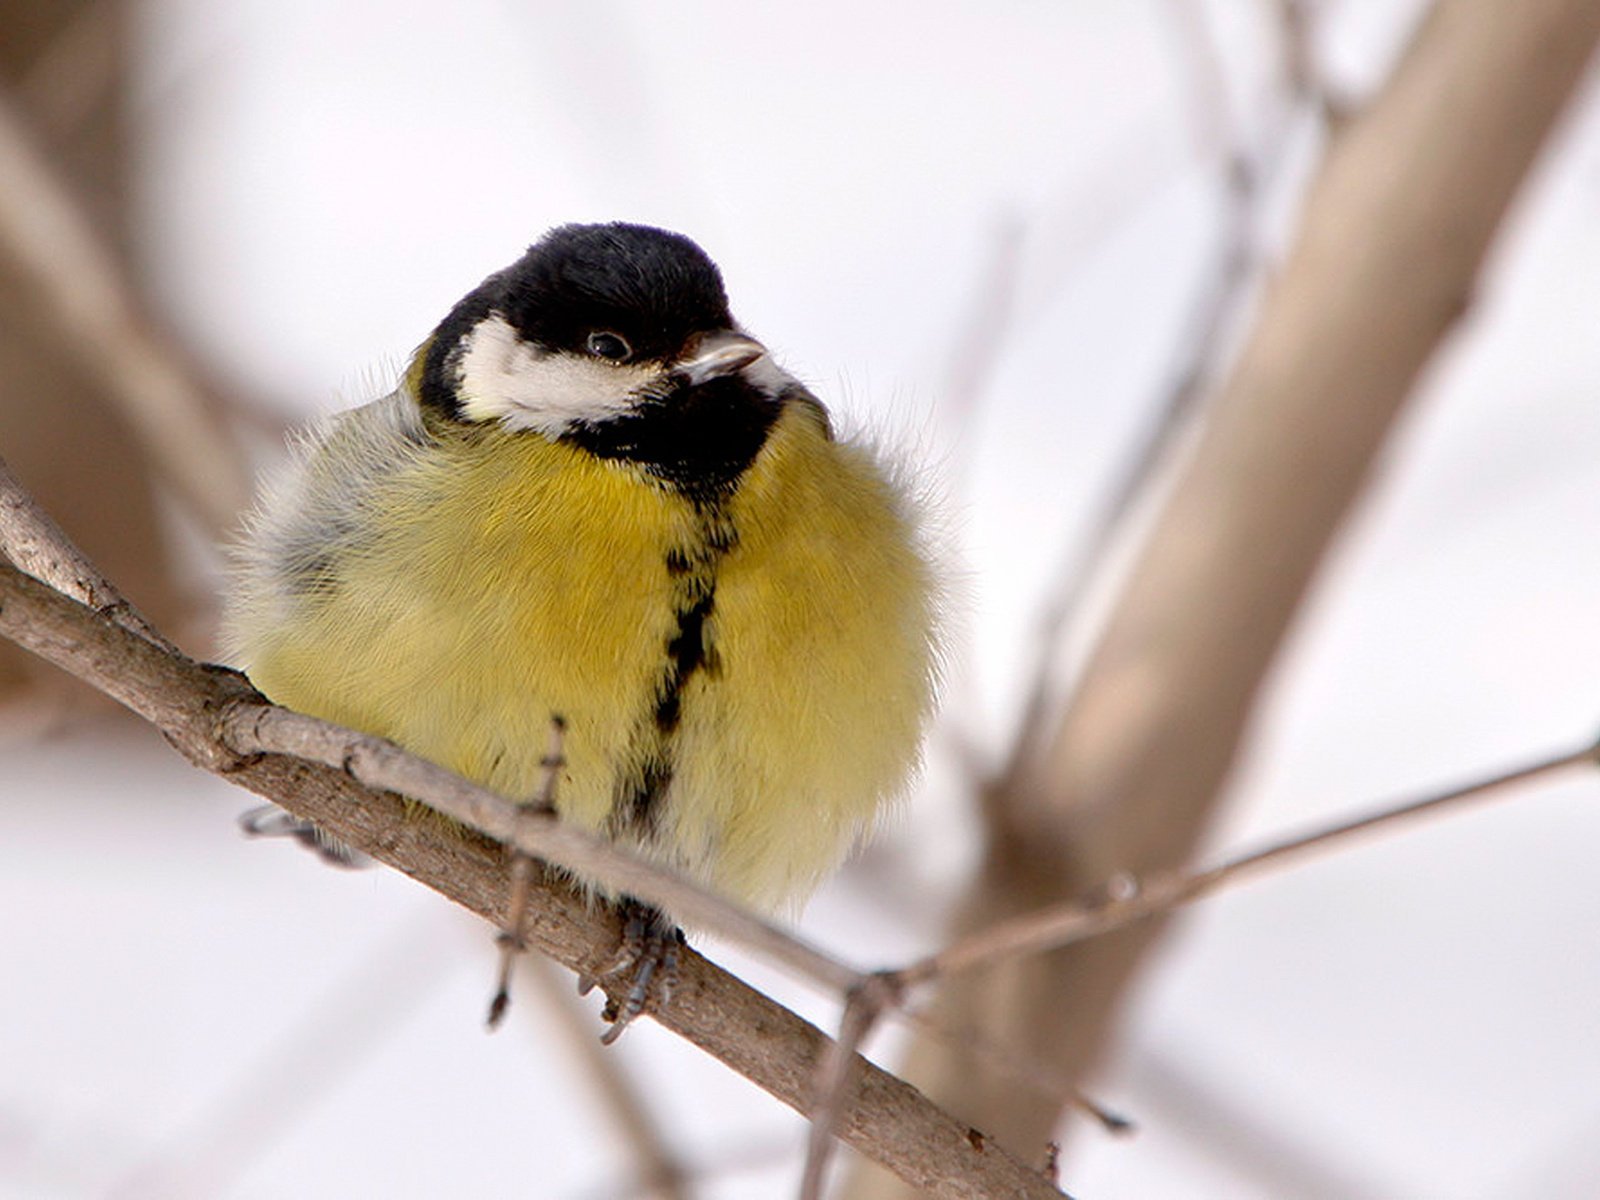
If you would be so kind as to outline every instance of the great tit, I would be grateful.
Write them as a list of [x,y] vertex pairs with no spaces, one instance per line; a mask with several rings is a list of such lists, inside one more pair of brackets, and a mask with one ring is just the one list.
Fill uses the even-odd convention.
[[559,815],[673,867],[733,898],[767,910],[792,908],[830,873],[907,782],[934,699],[938,589],[915,491],[892,459],[835,432],[823,404],[732,319],[719,270],[692,240],[657,228],[618,223],[559,226],[460,300],[415,353],[396,390],[304,434],[284,475],[265,492],[240,546],[224,627],[233,658],[273,701],[392,741],[513,799],[530,797],[538,785],[552,717],[564,721],[564,763],[556,792]]

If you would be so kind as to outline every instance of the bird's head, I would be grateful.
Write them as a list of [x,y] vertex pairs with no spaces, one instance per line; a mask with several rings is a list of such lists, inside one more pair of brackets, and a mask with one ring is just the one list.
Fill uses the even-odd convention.
[[420,351],[413,380],[422,405],[453,420],[536,432],[553,439],[580,438],[649,408],[664,409],[695,390],[727,381],[754,395],[774,401],[795,383],[772,364],[765,348],[734,325],[718,268],[695,243],[679,234],[645,226],[615,223],[560,226],[535,243],[518,262],[492,276],[457,304]]

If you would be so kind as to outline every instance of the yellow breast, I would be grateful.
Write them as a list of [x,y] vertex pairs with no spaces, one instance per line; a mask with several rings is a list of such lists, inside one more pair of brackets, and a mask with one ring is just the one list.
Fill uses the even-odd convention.
[[911,770],[932,694],[932,587],[906,503],[864,450],[832,441],[809,406],[790,405],[730,496],[694,502],[633,466],[531,435],[485,430],[444,438],[368,488],[353,524],[302,596],[289,603],[243,605],[234,636],[256,685],[280,703],[387,737],[496,790],[519,797],[535,788],[551,714],[566,719],[568,767],[557,794],[562,817],[608,833],[747,901],[776,906],[802,897],[833,866]]

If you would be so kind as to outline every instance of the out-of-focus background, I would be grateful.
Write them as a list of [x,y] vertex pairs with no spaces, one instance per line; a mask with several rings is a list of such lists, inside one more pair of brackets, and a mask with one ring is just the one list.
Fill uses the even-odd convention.
[[[556,222],[624,218],[687,231],[722,265],[737,316],[854,427],[874,430],[927,472],[960,588],[950,693],[923,787],[886,837],[817,898],[800,922],[807,936],[861,963],[893,963],[939,943],[941,915],[975,856],[975,826],[957,767],[1004,746],[1038,657],[1040,618],[1206,326],[1231,251],[1269,276],[1327,127],[1291,90],[1280,5],[1269,0],[1015,0],[993,4],[553,4],[159,0],[35,5],[16,0],[0,61],[12,103],[121,241],[161,323],[210,376],[261,467],[278,454],[275,426],[375,396],[455,299]],[[491,931],[392,872],[339,873],[284,845],[244,842],[232,823],[251,798],[186,767],[149,731],[34,689],[15,691],[0,731],[0,1197],[550,1196],[586,1200],[643,1194],[552,995],[525,980],[504,1032],[481,1032],[493,961]],[[1140,1123],[1136,1139],[1072,1130],[1063,1180],[1080,1197],[1586,1197],[1600,1189],[1599,780],[1579,778],[1449,818],[1212,899],[1184,917],[1138,990],[1120,1049],[1092,1090]],[[1297,629],[1211,848],[1225,849],[1580,742],[1600,718],[1600,95],[1589,85],[1549,147],[1505,229],[1477,305],[1433,370]],[[218,560],[200,523],[163,495],[144,508],[117,489],[138,440],[100,410],[56,398],[76,384],[11,380],[0,404],[0,448],[86,543],[98,523],[108,568],[202,654]],[[646,1021],[614,1050],[704,1197],[784,1196],[794,1188],[805,1130],[801,1118]],[[1297,6],[1320,94],[1359,107],[1403,48],[1422,6],[1409,0],[1329,0]],[[819,1022],[837,1020],[831,1004],[715,945],[710,954]],[[0,339],[40,340],[24,283],[0,274]],[[1248,314],[1248,295],[1202,351],[1215,364]],[[1228,162],[1248,164],[1256,192],[1228,192]],[[893,1067],[893,1035],[872,1048]]]

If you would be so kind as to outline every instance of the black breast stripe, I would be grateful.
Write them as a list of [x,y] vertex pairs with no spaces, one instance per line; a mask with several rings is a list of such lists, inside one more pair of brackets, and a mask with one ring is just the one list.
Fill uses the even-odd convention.
[[722,662],[712,637],[717,570],[723,557],[737,545],[737,532],[720,503],[696,504],[696,530],[691,542],[669,547],[662,563],[673,584],[674,627],[664,642],[664,665],[656,687],[647,724],[641,726],[629,765],[618,781],[608,825],[613,833],[649,834],[659,821],[662,800],[674,773],[674,740],[682,721],[684,700],[690,681],[699,673],[715,680],[722,672]]
[[664,642],[662,670],[615,788],[608,826],[613,835],[626,832],[647,836],[659,822],[662,802],[675,772],[674,741],[683,721],[686,692],[696,675],[715,679],[723,669],[714,640],[717,573],[722,560],[737,544],[737,532],[726,510],[726,501],[761,450],[784,404],[736,376],[678,391],[611,420],[574,427],[562,439],[599,457],[636,463],[659,483],[691,502],[696,518],[694,533],[686,543],[666,547],[662,566],[672,582],[673,625]]

